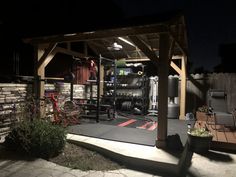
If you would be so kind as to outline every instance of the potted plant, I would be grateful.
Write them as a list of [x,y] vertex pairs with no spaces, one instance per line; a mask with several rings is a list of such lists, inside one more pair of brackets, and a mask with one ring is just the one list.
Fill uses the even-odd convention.
[[205,128],[190,128],[188,131],[188,142],[190,146],[190,149],[194,152],[200,153],[204,153],[208,151],[210,147],[210,144],[212,140],[213,136],[211,132]]
[[199,121],[206,121],[207,119],[207,115],[209,112],[209,107],[205,105],[204,105],[200,107],[199,106],[196,112],[196,119]]

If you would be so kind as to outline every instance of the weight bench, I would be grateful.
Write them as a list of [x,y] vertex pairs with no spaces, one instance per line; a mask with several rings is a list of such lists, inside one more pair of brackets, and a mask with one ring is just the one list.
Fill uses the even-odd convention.
[[[97,110],[97,104],[81,103],[78,104],[84,112],[86,111],[84,110],[90,110],[88,111]],[[112,106],[110,105],[101,104],[100,107],[100,112],[105,112],[107,115],[108,119],[111,119],[111,112]],[[81,115],[82,117],[93,118],[93,116],[89,115],[84,114],[86,115]]]

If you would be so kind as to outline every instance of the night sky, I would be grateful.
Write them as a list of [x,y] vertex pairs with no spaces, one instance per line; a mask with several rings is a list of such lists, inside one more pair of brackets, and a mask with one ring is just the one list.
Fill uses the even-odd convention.
[[[142,16],[147,16],[154,15],[174,10],[180,10],[184,13],[186,20],[188,36],[189,52],[189,61],[193,64],[193,68],[204,67],[205,70],[212,71],[216,65],[220,64],[221,60],[218,50],[220,44],[236,43],[236,13],[234,0],[120,0],[84,1],[83,4],[79,1],[40,1],[24,2],[20,1],[12,2],[9,0],[7,4],[0,7],[0,19],[1,41],[8,40],[4,32],[12,32],[17,36],[37,35],[57,33],[66,32],[74,32],[87,26],[86,29],[93,29],[93,26],[106,26],[108,23],[110,27],[121,21],[120,19],[127,19]],[[235,59],[232,55],[232,60]]]
[[[200,1],[195,1],[189,5],[186,13],[189,17],[187,21],[188,25],[189,36],[189,51],[191,59],[197,67],[203,66],[207,69],[212,70],[214,66],[220,63],[219,48],[219,44],[225,44],[236,43],[236,22],[235,20],[236,16],[235,5],[232,0],[219,1],[215,1],[207,1],[203,3]],[[235,61],[235,57],[232,55],[232,62]]]
[[136,16],[155,14],[158,12],[162,12],[179,9],[183,11],[185,15],[187,26],[189,50],[189,59],[193,64],[194,68],[204,67],[205,70],[212,71],[216,65],[220,64],[221,60],[218,50],[220,44],[236,43],[236,12],[235,7],[236,4],[234,0],[129,0],[128,2],[125,0],[113,0],[116,4],[122,8],[125,15],[129,17]]

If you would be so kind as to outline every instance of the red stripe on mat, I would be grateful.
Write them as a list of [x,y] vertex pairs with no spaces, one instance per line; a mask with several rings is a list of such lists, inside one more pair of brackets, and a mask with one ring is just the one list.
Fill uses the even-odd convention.
[[117,125],[118,126],[119,126],[123,127],[128,125],[131,124],[136,121],[135,119],[131,119],[127,121]]
[[157,122],[155,122],[152,126],[147,129],[147,130],[151,130],[151,131],[155,129],[157,126]]
[[146,128],[150,123],[151,122],[147,122],[141,126],[140,126],[136,128],[142,129],[146,129]]

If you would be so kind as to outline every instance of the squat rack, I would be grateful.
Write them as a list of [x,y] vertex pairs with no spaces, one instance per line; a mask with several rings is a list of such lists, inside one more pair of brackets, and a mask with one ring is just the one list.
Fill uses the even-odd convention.
[[[101,56],[101,54],[100,53],[99,58],[96,59],[97,63],[97,76],[96,80],[88,80],[90,83],[90,97],[92,101],[92,83],[96,83],[97,87],[97,91],[96,104],[91,104],[93,103],[87,104],[81,104],[81,106],[89,106],[94,108],[95,106],[96,110],[96,114],[95,119],[96,117],[96,122],[99,122],[100,118],[101,107],[108,109],[107,114],[108,114],[108,118],[110,118],[110,110],[109,106],[111,105],[107,105],[101,104],[101,91],[100,93],[101,86],[101,82],[107,82],[101,80],[101,68],[102,60],[103,60],[114,63],[113,65],[114,67],[114,74],[115,72],[116,73],[116,60],[109,59]],[[116,96],[117,95],[113,94],[113,101],[111,106],[113,107],[113,117],[115,117],[116,108],[115,101]],[[114,93],[116,93],[116,74],[115,74],[114,78]],[[83,116],[85,117],[89,117],[91,116],[85,115]]]

